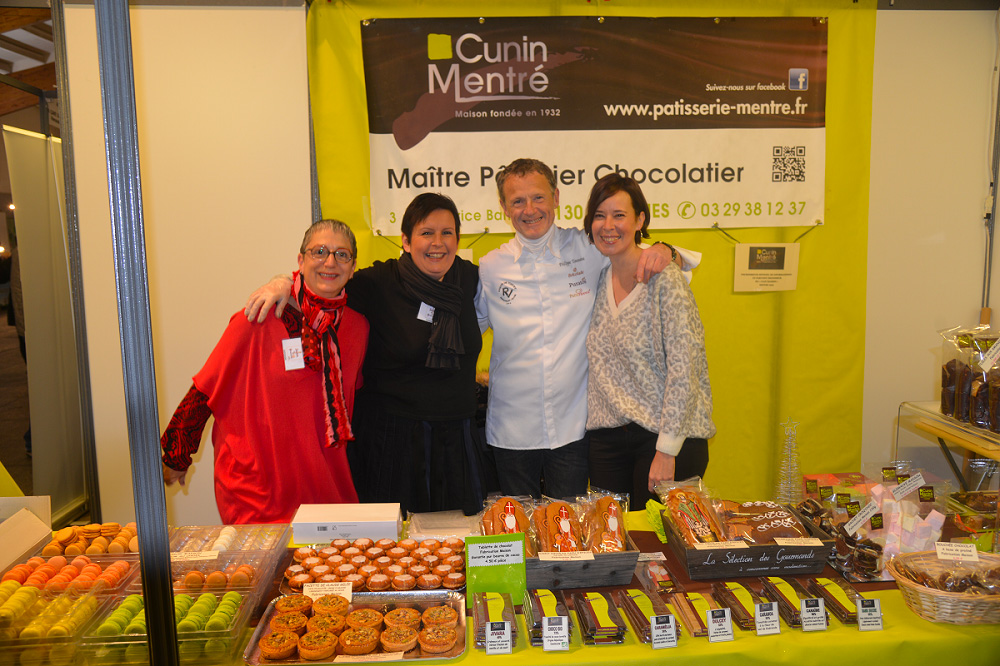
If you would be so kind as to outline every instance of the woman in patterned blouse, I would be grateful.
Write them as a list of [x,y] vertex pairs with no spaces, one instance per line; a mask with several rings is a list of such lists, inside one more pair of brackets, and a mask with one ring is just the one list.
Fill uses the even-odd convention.
[[600,278],[587,344],[589,368],[587,429],[590,433],[590,485],[612,491],[629,493],[634,507],[643,506],[660,482],[704,475],[708,462],[708,439],[715,434],[703,328],[693,293],[675,263],[645,284],[635,282],[634,277],[642,237],[648,237],[649,207],[639,185],[631,178],[612,173],[596,182],[589,197],[584,227],[593,244],[611,261]]

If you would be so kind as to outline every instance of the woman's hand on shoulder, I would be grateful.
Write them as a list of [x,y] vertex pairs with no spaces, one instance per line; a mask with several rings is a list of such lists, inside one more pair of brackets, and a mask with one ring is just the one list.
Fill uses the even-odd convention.
[[275,306],[275,316],[280,318],[290,298],[292,282],[290,276],[282,274],[275,276],[266,284],[254,291],[250,296],[245,307],[244,312],[248,321],[262,323],[265,319],[272,306]]

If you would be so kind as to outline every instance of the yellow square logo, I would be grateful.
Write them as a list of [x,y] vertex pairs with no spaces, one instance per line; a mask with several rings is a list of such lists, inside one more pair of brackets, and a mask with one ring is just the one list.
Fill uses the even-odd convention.
[[451,36],[446,34],[441,34],[429,33],[427,37],[427,51],[429,60],[449,60],[453,57],[452,53]]

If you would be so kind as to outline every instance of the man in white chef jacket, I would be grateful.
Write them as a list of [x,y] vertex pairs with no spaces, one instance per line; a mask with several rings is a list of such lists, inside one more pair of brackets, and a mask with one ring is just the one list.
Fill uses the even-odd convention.
[[[585,344],[599,275],[609,261],[591,243],[582,229],[557,227],[554,222],[560,196],[552,169],[536,159],[518,159],[500,170],[496,178],[500,203],[515,231],[515,238],[480,259],[480,292],[476,299],[481,330],[494,329],[490,367],[486,438],[495,456],[502,493],[515,495],[570,497],[587,491],[589,445],[586,436],[587,357]],[[658,243],[644,250],[635,279],[645,282],[674,259],[686,272],[700,263],[700,254]]]

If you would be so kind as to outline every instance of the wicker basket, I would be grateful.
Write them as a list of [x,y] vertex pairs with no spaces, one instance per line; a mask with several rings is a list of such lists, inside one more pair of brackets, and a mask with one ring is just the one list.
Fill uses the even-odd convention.
[[[926,587],[911,580],[898,571],[897,563],[931,572],[938,568],[943,572],[946,565],[939,560],[935,551],[928,551],[900,555],[893,559],[888,566],[888,570],[896,580],[905,601],[911,610],[924,619],[934,622],[958,624],[983,624],[1000,623],[1000,595],[978,595],[945,591]],[[979,563],[968,563],[968,565],[980,569],[1000,567],[1000,555],[979,552]]]

